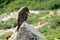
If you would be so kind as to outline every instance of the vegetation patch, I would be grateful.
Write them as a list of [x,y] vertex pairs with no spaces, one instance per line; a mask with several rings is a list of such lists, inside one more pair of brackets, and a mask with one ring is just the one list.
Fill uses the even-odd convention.
[[10,32],[5,32],[4,34],[0,36],[0,38],[1,40],[5,40],[7,36],[10,36],[14,33]]
[[19,10],[21,7],[26,6],[31,10],[50,10],[59,9],[60,7],[60,0],[37,0],[39,1],[35,0],[24,0],[26,1],[22,0],[0,0],[0,14],[1,14],[13,11],[18,10]]
[[16,19],[14,18],[12,18],[7,21],[1,21],[0,24],[0,30],[3,29],[7,29],[8,27],[12,27],[10,28],[14,27],[15,23],[16,23]]
[[44,21],[49,22],[49,24],[42,27],[43,28],[38,28],[39,31],[44,34],[45,37],[49,40],[53,40],[55,38],[60,38],[60,28],[59,30],[60,26],[60,15],[59,15],[56,13],[54,13],[54,15],[43,20]]

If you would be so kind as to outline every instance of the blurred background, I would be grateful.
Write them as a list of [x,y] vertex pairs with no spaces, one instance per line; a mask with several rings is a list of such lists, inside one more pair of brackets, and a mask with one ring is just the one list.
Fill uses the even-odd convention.
[[56,40],[60,39],[60,0],[0,0],[0,39],[3,40],[4,40],[7,34],[10,35],[14,34],[12,32],[12,31],[14,27],[15,24],[16,26],[17,18],[18,10],[20,10],[20,8],[26,6],[30,9],[31,15],[28,16],[28,20],[26,22],[34,26],[34,28],[38,28],[36,29],[43,34],[47,39],[48,40],[55,40],[56,38]]

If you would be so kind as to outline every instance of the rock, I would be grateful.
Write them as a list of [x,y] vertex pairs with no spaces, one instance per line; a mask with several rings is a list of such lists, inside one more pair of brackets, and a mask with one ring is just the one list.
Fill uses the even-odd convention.
[[56,38],[53,39],[56,40],[60,40],[60,39]]
[[[30,25],[26,23],[23,23],[20,28],[19,31],[13,34],[14,35],[13,38],[15,37],[16,38],[13,40],[46,40],[46,39],[41,33],[37,31],[38,30],[34,28]],[[15,35],[16,35],[17,36],[15,36]]]

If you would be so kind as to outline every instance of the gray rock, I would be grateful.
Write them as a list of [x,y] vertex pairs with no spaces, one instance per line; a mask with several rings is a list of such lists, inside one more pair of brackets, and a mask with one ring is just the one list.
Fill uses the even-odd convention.
[[34,27],[26,23],[23,23],[20,28],[18,32],[17,33],[16,40],[47,40],[40,32],[39,33],[37,29],[33,28]]

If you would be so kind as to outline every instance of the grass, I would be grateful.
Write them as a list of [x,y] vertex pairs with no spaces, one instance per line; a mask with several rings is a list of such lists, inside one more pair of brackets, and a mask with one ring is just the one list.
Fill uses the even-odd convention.
[[2,35],[0,37],[1,40],[5,40],[6,36],[9,36],[7,35],[11,36],[12,34],[12,32],[7,32]]
[[36,26],[39,24],[37,23],[43,20],[41,19],[39,19],[39,18],[44,16],[50,13],[48,12],[41,12],[43,13],[36,14],[32,14],[28,16],[28,20],[27,21],[28,23],[33,25]]
[[37,0],[39,1],[35,0],[24,0],[26,1],[22,0],[1,0],[0,3],[0,15],[4,13],[15,11],[15,10],[19,10],[21,7],[26,6],[31,10],[50,10],[59,9],[60,7],[60,0]]
[[2,29],[6,29],[8,27],[13,27],[16,22],[16,19],[14,18],[12,18],[7,21],[1,21],[0,24],[0,31]]
[[[39,32],[40,32],[49,40],[53,40],[55,38],[60,38],[60,30],[57,28],[55,29],[51,27],[45,26],[41,28],[38,28]],[[60,28],[60,27],[59,26],[59,28]]]
[[56,13],[54,13],[54,15],[43,20],[44,21],[50,23],[48,25],[41,27],[43,28],[38,28],[39,32],[42,32],[40,33],[44,34],[45,37],[49,40],[53,40],[55,38],[60,38],[60,28],[59,30],[60,26],[60,15],[59,15]]

